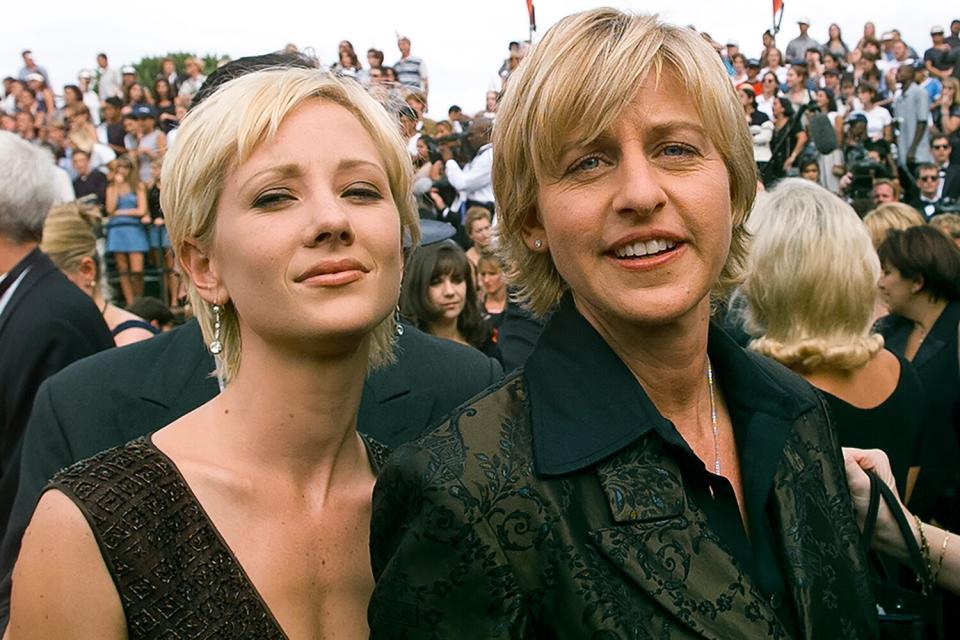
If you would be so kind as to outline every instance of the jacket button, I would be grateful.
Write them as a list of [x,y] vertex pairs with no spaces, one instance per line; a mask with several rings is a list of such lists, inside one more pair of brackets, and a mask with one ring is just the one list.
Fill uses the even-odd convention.
[[779,594],[774,593],[774,594],[770,596],[769,601],[770,606],[774,609],[778,609],[783,605],[782,599]]

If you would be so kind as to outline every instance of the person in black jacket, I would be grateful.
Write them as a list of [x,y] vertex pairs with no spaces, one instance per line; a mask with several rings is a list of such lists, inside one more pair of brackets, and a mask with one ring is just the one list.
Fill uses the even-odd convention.
[[38,248],[44,221],[54,196],[54,177],[50,162],[37,149],[10,133],[0,131],[0,155],[4,169],[0,174],[0,350],[0,532],[4,531],[17,487],[21,439],[37,389],[45,379],[76,360],[113,346],[113,340],[98,310],[89,297],[72,284]]

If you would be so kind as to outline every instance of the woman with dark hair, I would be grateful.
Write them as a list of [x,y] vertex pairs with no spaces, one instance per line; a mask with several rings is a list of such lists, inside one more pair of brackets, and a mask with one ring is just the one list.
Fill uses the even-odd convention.
[[359,74],[362,70],[362,66],[352,44],[348,41],[344,40],[339,43],[338,50],[338,61],[331,66],[331,72],[359,79]]
[[823,46],[823,50],[832,54],[845,61],[850,51],[849,47],[844,41],[842,37],[842,32],[838,24],[833,23],[828,26],[828,38],[826,42]]
[[773,120],[773,102],[775,102],[779,94],[779,82],[775,73],[768,71],[762,75],[761,86],[761,93],[756,96],[756,110],[766,114],[771,121]]
[[778,97],[773,104],[774,122],[774,133],[770,143],[771,151],[771,158],[767,166],[767,170],[763,177],[764,184],[769,186],[775,180],[784,177],[798,159],[807,143],[808,137],[804,129],[802,121],[794,118],[795,111],[793,105],[787,97]]
[[177,122],[176,109],[174,101],[175,94],[169,81],[164,77],[159,77],[154,81],[153,88],[153,92],[155,99],[155,105],[160,130],[165,134],[174,128]]
[[957,487],[957,460],[960,454],[954,421],[960,400],[960,368],[958,364],[958,326],[960,322],[960,250],[938,229],[925,225],[891,231],[878,249],[882,270],[878,286],[891,314],[881,321],[881,331],[890,350],[912,362],[924,387],[926,416],[922,450],[922,468],[910,508],[924,519],[934,518],[951,528],[959,524],[956,503],[950,499]]
[[404,278],[400,301],[400,312],[416,327],[429,334],[474,347],[493,357],[497,357],[498,353],[490,326],[484,321],[478,300],[470,264],[463,250],[451,241],[424,247],[414,252],[404,270]]
[[867,136],[872,140],[885,140],[890,143],[893,139],[892,117],[889,111],[878,103],[879,92],[876,85],[863,81],[857,87],[858,96],[863,106],[862,112],[867,119]]

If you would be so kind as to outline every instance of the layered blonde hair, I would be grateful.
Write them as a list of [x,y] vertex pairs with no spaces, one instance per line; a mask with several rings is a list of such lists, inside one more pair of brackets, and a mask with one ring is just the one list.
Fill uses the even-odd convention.
[[747,263],[746,277],[741,290],[747,302],[746,318],[748,333],[761,336],[749,344],[751,349],[768,356],[799,372],[808,372],[821,368],[848,370],[865,365],[883,346],[882,336],[871,333],[880,269],[880,263],[867,231],[854,210],[840,198],[814,183],[801,179],[786,179],[757,204],[764,223],[755,231]]
[[878,248],[886,238],[890,230],[903,230],[915,226],[919,226],[925,223],[922,215],[914,208],[904,203],[894,202],[881,205],[870,211],[864,216],[863,221],[870,235],[874,249]]
[[523,230],[537,215],[537,184],[558,175],[560,161],[573,136],[584,144],[596,139],[615,123],[647,77],[672,73],[685,85],[712,142],[724,160],[729,176],[733,228],[730,252],[713,293],[721,295],[738,282],[746,251],[747,233],[742,226],[755,198],[757,175],[752,153],[752,141],[737,96],[719,56],[693,29],[664,24],[655,16],[639,16],[607,8],[573,14],[554,25],[514,72],[499,105],[493,136],[493,182],[498,210],[498,243],[507,267],[507,277],[517,288],[516,298],[540,317],[550,310],[568,288],[547,253],[530,252],[524,241]]
[[[215,232],[218,201],[228,175],[251,156],[257,148],[273,139],[285,118],[308,100],[317,99],[342,106],[355,116],[380,150],[393,200],[399,212],[402,236],[415,247],[419,240],[418,213],[411,189],[412,169],[397,122],[354,81],[335,77],[327,72],[313,69],[281,68],[253,72],[229,81],[187,115],[179,130],[176,144],[166,155],[161,174],[161,202],[173,250],[180,257],[188,241],[204,252],[210,249]],[[228,382],[239,368],[242,345],[236,309],[228,301],[223,306],[220,342],[223,346],[219,373]],[[369,341],[369,363],[372,369],[392,362],[395,333],[395,321],[390,317],[372,331]],[[193,284],[188,282],[189,297],[206,341],[212,340],[214,324],[212,305],[202,298]],[[321,154],[323,141],[316,141]]]
[[100,280],[102,272],[101,263],[96,244],[97,239],[95,229],[99,223],[100,215],[96,206],[83,206],[76,202],[72,202],[52,207],[44,223],[42,240],[39,247],[62,272],[71,273],[78,271],[84,258],[88,257],[92,259],[96,270],[95,288],[101,288]]

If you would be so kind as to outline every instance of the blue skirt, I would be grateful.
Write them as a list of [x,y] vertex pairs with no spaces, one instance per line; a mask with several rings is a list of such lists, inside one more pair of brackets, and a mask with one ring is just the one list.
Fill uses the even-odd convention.
[[149,243],[151,249],[169,249],[171,246],[166,226],[159,226],[150,224],[147,228]]
[[117,216],[109,218],[106,228],[106,253],[146,253],[150,248],[147,231],[138,219],[130,216]]

